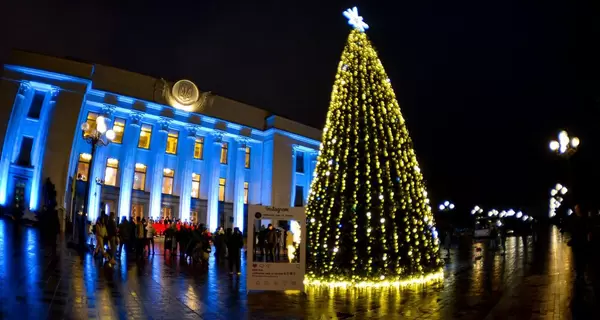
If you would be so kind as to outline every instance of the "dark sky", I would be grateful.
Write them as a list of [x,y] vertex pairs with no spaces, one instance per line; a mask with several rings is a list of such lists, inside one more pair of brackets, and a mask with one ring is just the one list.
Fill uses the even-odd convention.
[[592,8],[576,8],[574,1],[386,1],[322,1],[315,1],[238,1],[149,1],[116,6],[104,0],[90,5],[82,1],[57,1],[50,5],[37,1],[11,1],[0,5],[0,59],[12,47],[59,56],[67,56],[173,80],[189,78],[204,90],[267,109],[275,113],[319,128],[323,126],[337,64],[350,29],[342,15],[344,9],[355,4],[371,28],[368,33],[391,79],[412,136],[434,203],[451,198],[459,209],[468,210],[475,204],[505,208],[514,207],[546,209],[548,189],[560,178],[564,164],[547,151],[548,141],[563,127],[581,137],[582,145],[573,160],[582,192],[592,198],[599,194],[598,148],[600,144],[597,64],[588,63],[595,54],[593,42],[600,40]]

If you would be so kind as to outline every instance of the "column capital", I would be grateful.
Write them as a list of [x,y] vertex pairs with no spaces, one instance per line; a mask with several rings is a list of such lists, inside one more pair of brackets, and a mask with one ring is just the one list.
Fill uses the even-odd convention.
[[60,88],[58,87],[53,86],[50,91],[50,92],[52,99],[55,99],[58,95],[60,91]]
[[196,125],[187,125],[186,128],[187,133],[187,137],[190,138],[196,139],[197,133],[198,135],[199,127]]
[[169,131],[169,127],[171,123],[172,120],[171,119],[162,117],[162,118],[159,119],[157,124],[158,124],[159,131],[163,131],[167,132]]
[[130,121],[130,125],[141,126],[141,122],[144,117],[144,114],[140,112],[133,112],[129,114]]
[[25,95],[32,87],[30,83],[25,81],[23,82],[21,82],[21,84],[19,88],[19,94]]
[[102,108],[102,113],[106,118],[112,117],[116,109],[117,108],[113,105],[105,104]]
[[223,141],[223,133],[221,132],[214,132],[210,134],[213,136],[213,143],[218,144],[216,143],[221,144]]
[[238,144],[238,149],[240,150],[244,150],[244,152],[249,145],[249,140],[246,138],[244,138],[240,137],[235,139]]

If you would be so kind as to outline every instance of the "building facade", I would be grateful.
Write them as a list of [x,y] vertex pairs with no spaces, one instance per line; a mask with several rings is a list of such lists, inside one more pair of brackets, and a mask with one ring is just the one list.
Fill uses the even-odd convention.
[[[282,206],[303,206],[307,198],[320,143],[321,131],[272,114],[263,110],[200,90],[191,81],[183,80],[174,83],[110,67],[15,51],[2,69],[0,87],[0,206],[8,207],[21,200],[32,212],[40,211],[44,199],[43,184],[48,178],[55,185],[58,205],[68,217],[86,206],[75,202],[78,185],[85,190],[89,217],[92,221],[104,210],[128,217],[170,218],[205,223],[213,230],[219,225],[244,228],[247,204]],[[108,128],[114,132],[114,139],[105,146],[98,146],[94,152],[81,125],[94,129],[100,116]]]

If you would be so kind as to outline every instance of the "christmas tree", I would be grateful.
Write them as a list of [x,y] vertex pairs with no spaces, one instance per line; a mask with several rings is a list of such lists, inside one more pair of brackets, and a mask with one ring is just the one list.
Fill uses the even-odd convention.
[[424,183],[408,131],[390,82],[376,53],[364,31],[368,28],[354,7],[343,13],[354,27],[349,36],[337,70],[317,165],[307,205],[308,259],[306,283],[349,286],[364,286],[403,285],[438,280],[443,277],[437,234]]

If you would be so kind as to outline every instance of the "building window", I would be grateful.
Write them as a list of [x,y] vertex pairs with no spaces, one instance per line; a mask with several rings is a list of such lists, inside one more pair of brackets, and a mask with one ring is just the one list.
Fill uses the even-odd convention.
[[296,152],[296,167],[295,169],[297,173],[304,173],[304,153],[302,152]]
[[136,163],[135,166],[134,178],[133,189],[135,190],[139,190],[144,191],[145,189],[145,182],[146,178],[147,166],[143,164],[139,163]]
[[166,153],[171,154],[175,154],[177,153],[178,135],[178,131],[173,130],[169,130],[167,141]]
[[200,198],[200,175],[195,173],[193,173],[192,176],[192,189],[191,194],[192,198]]
[[104,184],[107,185],[113,186],[117,186],[117,182],[118,172],[119,161],[118,160],[113,158],[109,158],[108,160],[107,158],[107,165],[105,171]]
[[174,172],[172,169],[166,168],[163,171],[163,176],[162,193],[165,194],[172,194],[173,188],[174,176]]
[[228,144],[227,142],[223,142],[222,145],[220,157],[220,163],[223,164],[227,164],[228,152]]
[[[86,120],[86,121],[89,126],[89,131],[87,132],[93,132],[96,128],[96,120],[98,116],[98,114],[93,112],[88,112],[88,114]],[[88,136],[87,135],[85,131],[84,133],[84,137]]]
[[303,186],[296,186],[295,188],[295,192],[294,207],[301,207],[305,204],[304,203]]
[[35,91],[27,116],[28,118],[33,119],[39,119],[45,98],[45,92],[37,91]]
[[251,151],[250,147],[247,146],[245,152],[245,168],[250,168]]
[[132,203],[131,216],[133,218],[138,218],[136,217],[144,218],[144,205],[142,204],[138,204],[134,203],[133,205]]
[[244,182],[244,204],[248,204],[248,196],[249,188],[249,184],[248,182]]
[[162,208],[161,209],[161,218],[168,219],[169,219],[173,218],[172,211],[173,211],[171,207],[164,207]]
[[86,153],[83,153],[79,155],[79,157],[77,169],[77,180],[88,181],[88,177],[91,159],[91,155]]
[[225,195],[226,183],[226,179],[224,178],[219,178],[219,199],[217,200],[221,201],[225,201]]
[[203,155],[204,139],[203,137],[197,137],[195,142],[194,151],[194,158],[197,159],[203,159]]
[[31,161],[31,154],[33,146],[33,138],[31,137],[23,137],[21,142],[20,151],[17,160],[17,165],[25,167],[30,167],[32,166]]
[[150,144],[152,132],[152,126],[147,124],[142,124],[141,128],[139,141],[138,146],[138,148],[146,149],[150,149]]
[[115,138],[111,142],[121,144],[122,142],[123,137],[125,128],[125,120],[120,118],[115,118],[112,130],[113,130],[115,134]]

